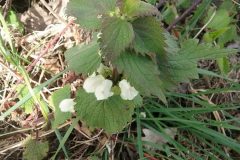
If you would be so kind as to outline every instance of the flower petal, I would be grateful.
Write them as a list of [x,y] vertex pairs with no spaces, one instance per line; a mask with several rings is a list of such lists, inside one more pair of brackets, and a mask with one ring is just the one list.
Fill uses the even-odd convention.
[[132,100],[138,95],[138,91],[133,87],[128,83],[130,82],[128,82],[124,79],[119,82],[119,86],[121,90],[121,94],[120,95],[122,99],[127,100]]
[[74,105],[76,104],[73,99],[65,99],[61,101],[59,105],[60,110],[63,112],[75,112],[74,109]]
[[102,84],[103,81],[105,80],[103,76],[101,75],[91,75],[93,76],[88,77],[85,81],[83,85],[84,90],[88,93],[94,93],[97,87]]
[[112,96],[113,94],[113,92],[111,92],[111,89],[113,82],[107,79],[103,81],[102,84],[97,87],[95,93],[95,97],[96,95],[97,100],[103,100],[108,98]]

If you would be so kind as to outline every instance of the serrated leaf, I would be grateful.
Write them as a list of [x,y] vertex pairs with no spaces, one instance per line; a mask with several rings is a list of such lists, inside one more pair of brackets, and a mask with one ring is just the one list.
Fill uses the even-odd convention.
[[230,28],[228,27],[224,27],[226,28],[222,28],[218,30],[211,32],[206,32],[203,37],[203,38],[205,42],[210,42],[208,43],[213,42],[222,35]]
[[[198,77],[197,62],[202,59],[212,59],[224,57],[237,51],[230,49],[222,49],[218,47],[212,47],[211,45],[207,44],[199,44],[197,39],[189,39],[183,42],[181,46],[182,47],[178,47],[177,42],[173,40],[169,34],[165,34],[167,40],[172,42],[167,44],[169,45],[166,50],[169,52],[168,55],[168,59],[167,61],[159,59],[158,60],[160,72],[163,73],[164,77],[160,77],[163,82],[165,87],[169,89],[176,85],[177,83],[182,82],[187,82],[191,79],[197,79]],[[175,51],[173,52],[170,51]]]
[[226,56],[232,53],[235,53],[236,51],[232,49],[223,49],[219,47],[218,46],[214,47],[210,44],[206,43],[208,44],[203,43],[199,44],[199,41],[196,39],[188,39],[181,44],[181,48],[179,51],[179,55],[185,55],[185,57],[183,57],[182,56],[181,61],[185,61],[186,57],[188,57],[188,60],[193,61],[199,60],[202,59],[210,59],[221,58]]
[[219,7],[218,9],[220,10],[224,9],[223,10],[225,9],[229,11],[230,14],[231,12],[231,15],[235,15],[237,12],[237,7],[234,2],[233,4],[233,1],[223,1]]
[[[23,109],[24,107],[24,111],[26,114],[30,114],[32,113],[35,106],[35,102],[33,98],[30,98],[29,100],[25,102],[22,106]],[[21,100],[24,97],[29,93],[29,91],[26,85],[22,84],[20,84],[19,86],[18,84],[17,90],[18,94],[18,98]],[[36,95],[37,99],[41,100],[40,99],[40,94],[38,94]]]
[[47,156],[47,151],[48,153],[49,147],[48,142],[40,142],[31,138],[30,138],[26,140],[25,145],[25,151],[23,153],[23,158],[27,160],[41,160],[45,157]]
[[141,0],[123,0],[122,6],[121,9],[122,7],[122,12],[128,15],[129,15],[133,14],[131,13],[138,9],[139,5],[139,1]]
[[175,5],[169,5],[165,6],[168,8],[162,13],[162,15],[164,22],[168,24],[169,26],[172,22],[173,24],[173,22],[176,18],[177,16],[178,18],[178,14],[177,9]]
[[134,21],[133,24],[134,31],[135,35],[135,38],[133,42],[133,46],[136,52],[144,54],[148,52],[152,52],[157,53],[160,57],[164,57],[165,56],[165,52],[164,47],[166,46],[164,41],[165,39],[163,33],[163,29],[158,21],[153,17],[147,17],[143,18],[140,18]]
[[144,55],[150,53],[149,49],[146,47],[145,43],[146,43],[148,42],[144,41],[144,39],[137,34],[135,32],[135,36],[133,44],[133,48],[136,52],[141,54]]
[[97,40],[93,40],[93,41],[86,45],[78,45],[67,50],[65,54],[65,58],[69,66],[69,69],[74,71],[77,73],[81,73],[85,75],[90,74],[97,70],[101,63],[101,58],[99,54],[98,55],[99,50],[99,46],[97,42]]
[[49,99],[51,106],[55,107],[54,108],[54,115],[53,128],[55,128],[64,123],[66,120],[71,118],[71,113],[69,112],[62,112],[59,107],[60,102],[65,99],[69,99],[70,97],[71,90],[69,85],[66,85],[66,86],[56,91],[51,95]]
[[107,18],[103,23],[102,33],[101,38],[101,46],[104,52],[103,54],[104,54],[110,59],[117,57],[120,53],[122,51],[128,47],[132,41],[134,37],[134,34],[132,26],[127,20],[124,20],[120,18],[114,17],[110,17],[112,18]]
[[102,15],[103,16],[107,14],[115,9],[116,1],[117,0],[70,0],[67,6],[67,13],[70,15],[77,17],[77,21],[80,25],[80,26],[84,27],[88,29],[99,29],[102,19],[98,17]]
[[238,36],[237,30],[235,25],[230,25],[228,30],[221,35],[218,40],[218,43],[223,47],[225,43],[229,42],[233,40],[237,40]]
[[166,103],[166,100],[164,95],[162,89],[163,88],[162,83],[159,77],[159,72],[157,66],[151,60],[146,57],[141,56],[137,56],[136,54],[129,52],[125,52],[121,54],[121,55],[114,63],[119,71],[123,73],[126,78],[131,84],[133,86],[140,92],[140,94],[148,96],[153,95],[158,96],[162,101]]
[[124,12],[127,16],[132,17],[138,17],[154,15],[158,15],[159,13],[158,9],[152,5],[143,1],[139,0],[124,0],[123,7],[123,14]]
[[122,130],[127,124],[127,123],[131,121],[132,113],[133,115],[134,108],[133,106],[128,104],[129,102],[130,101],[125,101],[120,98],[120,96],[113,96],[109,98],[106,100],[101,101],[97,101],[95,96],[96,95],[87,93],[82,89],[80,89],[77,93],[75,110],[77,111],[77,116],[79,116],[82,120],[86,122],[87,125],[94,128],[102,128],[108,132],[111,133],[115,133]]
[[[217,30],[225,27],[228,27],[231,21],[231,17],[229,15],[228,11],[224,9],[220,9],[222,10],[218,10],[216,13],[216,14],[212,20],[208,25],[207,27],[213,29]],[[208,21],[210,18],[209,16],[209,18],[204,21]],[[209,15],[211,15],[210,13]]]

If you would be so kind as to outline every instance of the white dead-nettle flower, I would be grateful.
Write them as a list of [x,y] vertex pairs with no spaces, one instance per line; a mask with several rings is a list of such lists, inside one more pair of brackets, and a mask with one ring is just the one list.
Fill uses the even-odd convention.
[[97,34],[97,38],[100,39],[102,34],[102,32],[100,32]]
[[146,112],[141,112],[140,115],[141,117],[146,118]]
[[107,99],[113,95],[113,92],[111,92],[111,88],[113,83],[112,82],[112,81],[107,79],[105,80],[96,88],[95,95],[97,99],[98,100],[102,100]]
[[101,85],[101,83],[106,79],[101,75],[96,75],[94,74],[92,75],[86,79],[83,85],[84,90],[88,93],[93,93],[95,92],[97,87],[100,85]]
[[94,74],[87,78],[84,83],[83,86],[84,90],[88,93],[95,93],[97,100],[102,100],[107,99],[107,98],[112,96],[113,94],[113,92],[111,92],[111,88],[113,84],[111,80],[106,79],[101,75],[96,75],[94,72]]
[[75,112],[74,109],[74,105],[76,104],[73,99],[65,99],[61,101],[59,105],[60,110],[63,112]]
[[96,16],[98,17],[96,18],[101,19],[102,18],[102,14]]
[[129,82],[128,82],[124,79],[119,82],[119,86],[121,91],[121,94],[120,95],[122,99],[127,100],[132,100],[138,95],[138,91],[133,87],[131,86]]

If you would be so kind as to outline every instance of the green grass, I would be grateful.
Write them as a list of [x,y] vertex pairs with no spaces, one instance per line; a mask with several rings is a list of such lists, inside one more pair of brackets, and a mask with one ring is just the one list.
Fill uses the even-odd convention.
[[[141,124],[142,128],[147,128],[153,131],[168,140],[168,143],[161,146],[156,144],[148,143],[152,148],[159,149],[170,159],[184,159],[187,157],[197,159],[204,159],[208,157],[215,158],[233,159],[233,157],[228,157],[228,153],[224,150],[233,151],[240,154],[240,145],[238,141],[218,131],[217,127],[223,127],[226,132],[235,132],[239,131],[239,118],[235,118],[228,115],[228,110],[236,110],[240,108],[240,106],[235,105],[231,104],[227,104],[220,106],[211,106],[207,103],[201,100],[194,96],[189,98],[190,95],[182,95],[178,97],[187,96],[186,100],[197,104],[197,108],[182,106],[171,104],[167,107],[162,105],[151,99],[147,100],[145,107],[140,110],[147,113],[147,118],[141,118]],[[163,128],[169,127],[169,126],[173,127],[178,128],[177,138],[171,140],[168,135],[164,135]],[[226,119],[220,122],[211,117],[213,111],[223,112]],[[161,156],[154,153],[149,152],[149,153],[160,158],[165,158]],[[186,146],[181,143],[185,142],[189,145]],[[190,147],[194,149],[194,151],[190,151]],[[173,98],[176,94],[171,95]],[[139,146],[139,139],[137,143]],[[190,136],[187,139],[186,136]],[[144,152],[148,152],[147,150]]]

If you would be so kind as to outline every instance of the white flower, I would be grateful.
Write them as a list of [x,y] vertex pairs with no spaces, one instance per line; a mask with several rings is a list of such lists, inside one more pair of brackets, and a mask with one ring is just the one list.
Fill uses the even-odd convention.
[[95,92],[97,87],[102,84],[102,82],[106,79],[101,75],[97,75],[93,74],[92,76],[88,77],[85,81],[83,85],[84,90],[88,93],[93,93]]
[[74,106],[76,103],[72,100],[74,99],[65,99],[61,101],[59,105],[60,110],[63,112],[74,112]]
[[112,96],[113,94],[113,92],[111,92],[111,89],[113,82],[107,79],[105,80],[96,88],[95,95],[97,99],[98,100],[102,100],[107,99],[107,98]]
[[97,34],[97,38],[100,39],[102,34],[102,32],[100,32]]
[[130,82],[128,82],[124,79],[119,82],[119,86],[121,90],[121,94],[120,95],[122,99],[127,100],[132,100],[138,95],[138,91],[133,87],[128,83]]
[[140,115],[141,117],[146,118],[146,112],[141,112]]
[[111,92],[111,88],[113,84],[111,80],[106,79],[101,75],[95,75],[95,72],[94,74],[87,78],[84,83],[83,86],[83,87],[87,93],[95,93],[97,100],[102,100],[107,99],[107,98],[112,96],[113,94],[113,92]]
[[98,20],[99,19],[103,18],[102,17],[101,13],[100,15],[97,15]]

